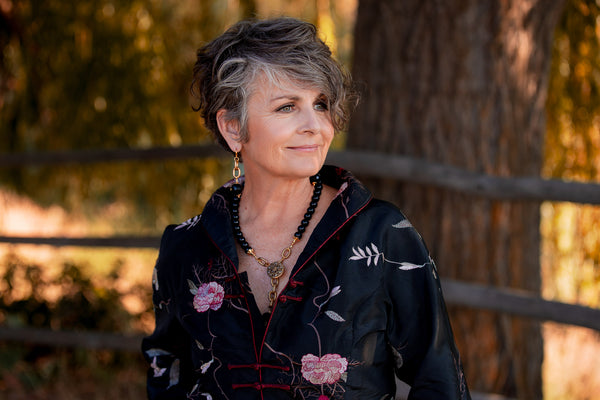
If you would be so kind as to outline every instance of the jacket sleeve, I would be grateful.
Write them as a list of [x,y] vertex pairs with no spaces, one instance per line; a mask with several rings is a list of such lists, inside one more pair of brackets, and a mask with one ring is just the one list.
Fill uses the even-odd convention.
[[388,337],[390,350],[395,361],[395,368],[398,378],[410,385],[409,400],[428,399],[457,399],[464,400],[471,398],[465,381],[459,354],[456,348],[435,264],[417,231],[405,219],[398,223],[394,224],[387,233],[385,256],[395,263],[392,268],[386,269],[388,275],[385,278],[389,299]]
[[144,338],[142,342],[142,352],[149,365],[147,376],[147,394],[149,399],[186,399],[194,383],[193,369],[191,360],[190,337],[179,321],[175,298],[172,295],[172,283],[177,272],[172,270],[173,265],[177,265],[170,254],[168,239],[170,231],[168,227],[162,237],[159,255],[154,270],[152,279],[153,303],[155,314],[155,328],[152,334]]

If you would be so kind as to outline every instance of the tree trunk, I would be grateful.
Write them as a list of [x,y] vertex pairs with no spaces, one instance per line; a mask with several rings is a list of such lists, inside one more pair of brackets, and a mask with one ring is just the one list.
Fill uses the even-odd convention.
[[[361,103],[351,122],[347,148],[414,156],[479,172],[503,176],[538,176],[541,170],[545,129],[545,103],[554,27],[562,9],[563,0],[445,0],[360,0],[356,25],[353,76],[360,83],[364,83]],[[396,203],[424,236],[443,276],[496,286],[518,288],[540,294],[539,233],[539,203],[523,201],[502,202],[434,188],[367,177],[360,177],[381,197]],[[541,371],[543,346],[539,322],[488,312],[449,307],[453,328],[471,389],[528,399],[542,398]]]

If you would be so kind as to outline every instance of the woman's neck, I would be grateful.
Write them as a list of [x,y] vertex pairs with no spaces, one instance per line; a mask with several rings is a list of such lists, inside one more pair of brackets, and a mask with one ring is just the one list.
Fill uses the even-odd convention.
[[308,178],[292,180],[288,179],[281,179],[259,180],[246,176],[244,188],[240,204],[240,215],[242,225],[263,226],[269,226],[300,222],[312,197],[313,187]]

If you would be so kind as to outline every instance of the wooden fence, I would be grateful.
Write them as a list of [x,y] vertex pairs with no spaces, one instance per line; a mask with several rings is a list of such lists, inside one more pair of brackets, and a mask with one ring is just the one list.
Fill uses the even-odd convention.
[[[586,204],[600,205],[600,184],[571,182],[533,177],[500,177],[470,172],[459,168],[433,163],[424,160],[401,156],[349,151],[339,152],[331,151],[326,162],[344,167],[358,174],[382,177],[443,188],[500,200],[562,201]],[[480,309],[490,310],[542,320],[586,327],[600,331],[600,310],[577,305],[545,300],[534,294],[512,289],[491,287],[446,279],[442,282],[447,303]],[[30,166],[58,165],[71,163],[80,164],[127,161],[155,161],[169,159],[223,157],[227,155],[219,146],[210,144],[169,148],[95,150],[65,152],[0,155],[0,168],[18,168]],[[138,351],[141,337],[89,332],[60,332],[26,328],[14,328],[0,327],[0,340],[30,342],[56,346],[113,349],[117,350]],[[0,243],[29,244],[60,246],[147,248],[158,248],[159,236],[135,237],[84,238],[62,237],[26,237],[0,236]]]
[[[573,182],[535,177],[500,177],[470,172],[462,169],[404,156],[345,151],[341,152],[331,151],[326,162],[344,167],[358,174],[382,177],[426,185],[430,185],[499,200],[559,201],[600,205],[600,184]],[[600,310],[576,305],[544,300],[533,294],[512,289],[490,287],[446,279],[443,283],[447,303],[496,311],[539,319],[586,327],[600,331]],[[85,150],[47,153],[15,154],[0,155],[0,168],[14,168],[68,164],[85,164],[105,162],[140,161],[156,161],[170,159],[225,157],[226,153],[216,144],[175,147],[159,147],[144,149]],[[49,245],[57,246],[143,248],[158,248],[160,236],[130,236],[82,238],[66,237],[28,237],[0,236],[0,243]],[[24,335],[12,335],[0,327],[0,339],[12,337],[24,339]],[[86,346],[84,340],[81,345]]]

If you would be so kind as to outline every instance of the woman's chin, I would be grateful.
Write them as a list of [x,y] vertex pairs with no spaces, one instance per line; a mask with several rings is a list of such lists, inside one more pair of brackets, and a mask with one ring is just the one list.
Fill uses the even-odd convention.
[[293,170],[295,175],[299,176],[300,177],[308,177],[312,176],[316,174],[320,171],[323,164],[321,163],[310,163],[312,164],[305,163],[304,165],[300,165],[296,168]]

